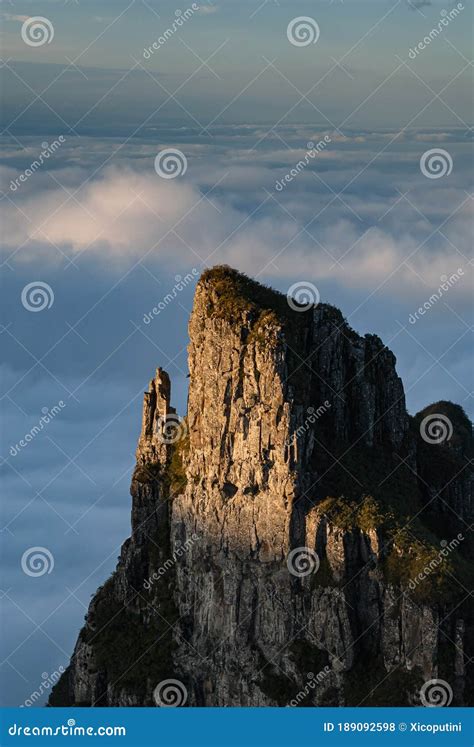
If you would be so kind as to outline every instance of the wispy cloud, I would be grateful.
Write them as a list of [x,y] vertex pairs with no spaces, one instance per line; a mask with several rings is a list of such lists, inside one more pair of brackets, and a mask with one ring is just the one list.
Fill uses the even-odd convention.
[[200,5],[198,13],[205,15],[208,15],[213,14],[219,11],[219,6],[211,3],[208,4]]
[[18,22],[22,23],[26,21],[31,17],[27,15],[22,15],[7,13],[0,13],[0,17],[2,20],[9,21]]

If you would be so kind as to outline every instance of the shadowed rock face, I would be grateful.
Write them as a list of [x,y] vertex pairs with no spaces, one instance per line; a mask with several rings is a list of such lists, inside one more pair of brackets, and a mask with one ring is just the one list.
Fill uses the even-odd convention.
[[[198,283],[189,329],[190,388],[186,421],[179,422],[170,403],[170,381],[160,368],[145,395],[142,427],[132,485],[132,536],[124,544],[117,569],[93,599],[68,670],[53,692],[49,704],[154,705],[153,690],[163,679],[180,679],[187,691],[187,704],[212,706],[417,704],[422,683],[436,677],[446,680],[453,691],[453,704],[465,703],[470,686],[467,665],[472,617],[464,602],[470,541],[467,524],[472,520],[472,474],[467,467],[472,450],[470,424],[460,407],[441,402],[412,419],[407,415],[402,383],[395,370],[395,358],[375,335],[359,336],[349,327],[338,310],[325,304],[306,310],[292,310],[285,297],[226,267],[206,271]],[[445,444],[429,444],[420,435],[424,418],[441,413],[453,423],[453,434]]]

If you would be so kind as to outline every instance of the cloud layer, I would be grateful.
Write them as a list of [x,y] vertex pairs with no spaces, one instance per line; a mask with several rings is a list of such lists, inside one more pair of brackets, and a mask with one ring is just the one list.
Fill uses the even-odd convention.
[[[186,329],[192,302],[194,280],[146,324],[143,319],[176,286],[176,276],[224,261],[284,291],[295,281],[308,280],[318,286],[322,299],[340,307],[355,330],[378,334],[396,354],[411,413],[438,399],[452,399],[470,410],[469,279],[470,208],[468,146],[460,131],[372,132],[362,131],[333,136],[328,147],[306,163],[307,142],[318,142],[325,133],[305,126],[283,127],[272,133],[263,127],[222,127],[211,141],[193,132],[154,131],[123,146],[114,138],[70,138],[14,190],[8,185],[29,169],[42,149],[43,139],[22,137],[22,143],[3,141],[0,158],[5,194],[1,204],[6,279],[1,292],[6,311],[2,347],[2,474],[7,498],[2,507],[4,583],[9,595],[2,600],[6,633],[2,641],[5,662],[2,671],[4,704],[19,705],[38,687],[44,673],[65,666],[91,593],[107,578],[129,529],[129,474],[139,428],[142,393],[158,364],[170,372],[175,406],[184,414],[187,390]],[[21,554],[35,545],[47,547],[55,558],[54,574],[32,579],[21,571]],[[425,149],[443,147],[453,158],[452,174],[432,181],[421,174],[419,160]],[[168,147],[180,148],[188,160],[184,176],[165,180],[154,171],[156,153]],[[39,279],[54,291],[54,303],[41,313],[32,313],[21,302],[23,287]],[[50,408],[61,400],[67,404],[49,426],[13,456],[11,450],[37,423],[45,407]],[[414,325],[408,319],[440,286],[442,276],[449,276],[461,266],[465,272]],[[293,176],[280,191],[275,185],[287,175]]]
[[[230,143],[231,131],[222,140],[221,156],[210,158],[210,147],[191,142],[180,144],[188,164],[186,175],[166,180],[154,172],[153,161],[158,148],[145,143],[129,147],[119,163],[92,170],[87,162],[79,164],[81,152],[65,143],[62,153],[51,157],[70,162],[54,171],[37,171],[4,200],[1,207],[6,240],[3,249],[21,261],[44,255],[51,260],[93,253],[121,267],[146,260],[172,262],[176,270],[225,262],[254,275],[275,275],[284,279],[309,274],[313,280],[334,281],[344,287],[371,290],[383,283],[386,292],[409,296],[418,294],[421,276],[427,289],[437,287],[442,276],[467,266],[473,205],[465,191],[467,172],[461,160],[464,142],[449,143],[452,133],[436,133],[431,142],[445,138],[456,159],[456,175],[435,182],[423,176],[418,163],[430,133],[415,133],[410,144],[404,143],[400,158],[397,135],[361,133],[343,137],[330,133],[331,145],[306,164],[307,147],[296,130],[283,138],[262,139],[262,148],[253,152],[248,148],[256,133]],[[15,169],[3,166],[6,184],[19,177]],[[316,143],[323,133],[310,132],[307,139]],[[458,291],[467,297],[468,288],[466,283]],[[384,151],[391,138],[394,147]],[[284,182],[284,176],[293,174],[290,181]]]

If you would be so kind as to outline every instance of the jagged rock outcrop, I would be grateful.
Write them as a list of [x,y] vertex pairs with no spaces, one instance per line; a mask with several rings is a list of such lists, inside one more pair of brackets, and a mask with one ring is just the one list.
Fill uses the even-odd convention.
[[[116,572],[94,596],[68,670],[52,694],[50,704],[155,705],[154,688],[167,679],[179,680],[187,693],[186,704],[214,706],[416,704],[422,683],[437,676],[446,680],[453,692],[453,705],[467,702],[472,614],[466,607],[467,562],[471,545],[467,524],[472,521],[470,425],[461,409],[453,404],[409,418],[393,355],[375,335],[358,336],[347,324],[338,310],[325,304],[306,309],[228,268],[213,268],[199,280],[189,327],[190,383],[187,418],[181,422],[170,405],[170,381],[160,368],[145,397],[142,427],[132,485],[132,537],[124,544]],[[456,417],[449,440],[430,442],[422,430],[425,417],[440,414],[451,422],[445,408]]]

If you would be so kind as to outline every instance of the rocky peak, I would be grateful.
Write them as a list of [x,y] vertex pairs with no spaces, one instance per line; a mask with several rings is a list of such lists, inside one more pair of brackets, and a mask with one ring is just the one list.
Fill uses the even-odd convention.
[[144,395],[142,418],[142,427],[136,452],[137,462],[143,464],[153,462],[166,464],[169,457],[169,440],[167,436],[167,429],[176,418],[176,410],[170,405],[171,395],[171,385],[169,375],[160,366],[156,371],[155,378],[150,381],[148,390]]
[[[464,528],[463,517],[471,515],[468,465],[463,452],[449,448],[449,479],[433,473],[433,458],[420,435],[418,420],[409,418],[394,356],[376,335],[358,336],[335,307],[325,304],[307,308],[227,267],[206,270],[198,283],[189,328],[189,395],[186,422],[180,422],[170,404],[170,377],[160,368],[145,395],[142,427],[132,485],[132,538],[124,544],[116,572],[94,599],[68,671],[52,697],[52,704],[82,701],[115,705],[154,705],[153,690],[163,679],[180,679],[186,691],[188,705],[286,705],[304,690],[301,704],[398,705],[418,703],[422,681],[445,675],[458,703],[465,702],[468,678],[465,632],[472,622],[463,600],[465,557],[472,551],[465,535],[447,564],[436,563],[442,544]],[[429,561],[435,564],[423,584],[409,585]],[[308,672],[323,673],[316,687],[308,688]],[[440,525],[439,506],[450,512]],[[454,590],[451,577],[461,579]]]

